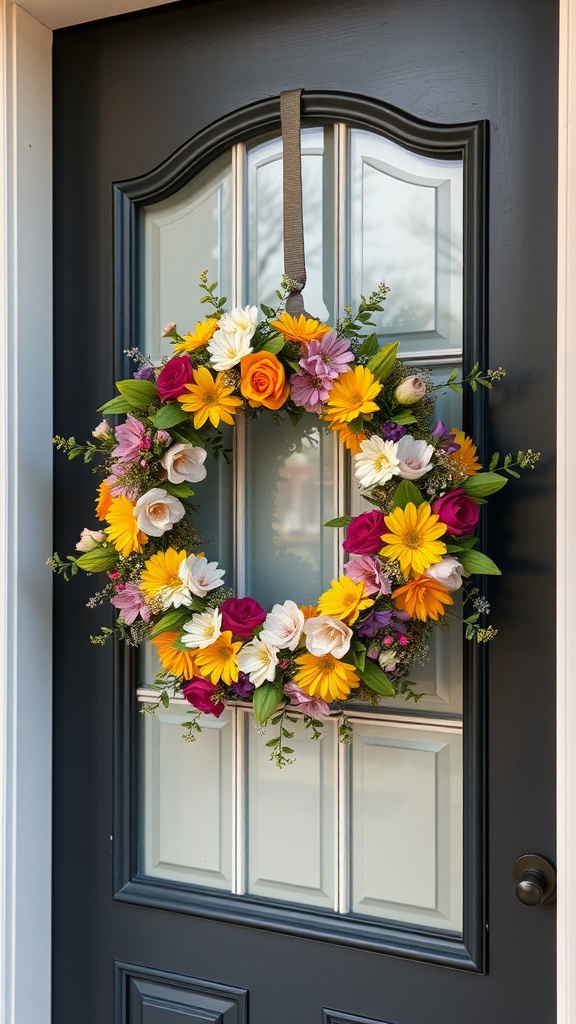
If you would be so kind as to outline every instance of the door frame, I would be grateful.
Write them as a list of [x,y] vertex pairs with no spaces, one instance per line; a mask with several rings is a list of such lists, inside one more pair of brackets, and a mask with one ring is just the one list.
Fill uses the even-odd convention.
[[[49,670],[51,645],[51,576],[44,564],[51,551],[52,355],[51,27],[74,23],[73,14],[66,19],[60,0],[41,0],[44,24],[9,0],[0,0],[0,156],[4,185],[0,192],[0,407],[6,410],[0,445],[0,845],[0,1018],[11,1024],[50,1024],[51,912],[51,682]],[[576,558],[576,539],[570,529],[571,510],[576,506],[576,476],[571,474],[576,421],[576,187],[576,45],[576,0],[560,0],[558,231],[558,403],[557,426],[558,474],[557,550],[558,556],[557,694],[558,708],[558,856],[558,1024],[576,1024],[576,980],[569,969],[576,952],[576,632],[570,627],[576,614],[576,580],[568,568]],[[107,0],[92,0],[90,18],[109,15]],[[126,10],[137,6],[126,0]]]

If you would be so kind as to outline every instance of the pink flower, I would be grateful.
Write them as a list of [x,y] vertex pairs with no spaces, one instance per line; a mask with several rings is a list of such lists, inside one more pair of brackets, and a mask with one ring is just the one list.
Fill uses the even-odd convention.
[[289,697],[290,705],[297,707],[302,714],[312,717],[324,717],[330,715],[330,708],[322,699],[310,697],[308,694],[301,690],[295,682],[289,682],[284,685],[284,694]]
[[173,322],[169,322],[163,327],[161,334],[162,337],[168,337],[174,332],[176,328],[176,324]]
[[110,599],[110,603],[120,611],[122,617],[127,624],[131,625],[139,615],[144,621],[148,622],[150,618],[150,610],[146,604],[142,594],[137,583],[131,582],[127,582],[123,587],[114,597]]
[[307,372],[303,371],[291,375],[290,382],[291,396],[295,404],[310,412],[318,414],[322,411],[322,403],[326,401],[333,386],[332,380],[328,377],[313,376]]
[[193,373],[191,361],[188,355],[176,356],[167,361],[157,378],[157,382],[158,390],[161,400],[165,402],[176,398],[185,392],[187,384],[193,382]]
[[334,380],[349,368],[348,364],[354,359],[349,340],[337,337],[335,330],[323,334],[322,340],[311,340],[306,347],[305,352],[299,360],[299,364],[303,370],[312,376]]
[[139,456],[143,440],[146,434],[146,428],[144,424],[132,415],[128,414],[126,422],[115,427],[115,435],[118,443],[112,451],[112,455],[120,459],[128,461],[137,459]]
[[350,554],[374,554],[382,548],[382,535],[385,531],[384,513],[378,510],[373,510],[362,514],[352,520],[347,529],[346,539],[341,546]]
[[260,604],[250,597],[244,598],[230,598],[223,602],[219,609],[222,615],[222,629],[230,631],[237,636],[244,638],[251,637],[255,629],[264,622],[267,613]]
[[436,500],[432,506],[433,513],[439,516],[440,521],[446,525],[449,534],[455,537],[471,535],[480,517],[480,507],[469,497],[465,494],[463,488],[456,488]]
[[370,596],[374,594],[387,595],[391,593],[391,586],[389,578],[384,571],[380,560],[368,555],[362,555],[348,561],[343,568],[347,577],[355,582],[364,582],[366,594]]
[[219,718],[225,708],[225,704],[220,700],[214,700],[222,695],[222,691],[218,689],[216,685],[204,678],[196,676],[182,688],[181,692],[185,699],[201,712],[213,715]]
[[123,462],[121,460],[111,465],[111,476],[106,478],[106,482],[109,486],[112,497],[116,497],[120,495],[125,495],[131,501],[136,501],[139,496],[139,489],[135,486],[129,486],[123,483],[123,477],[132,466],[132,462]]

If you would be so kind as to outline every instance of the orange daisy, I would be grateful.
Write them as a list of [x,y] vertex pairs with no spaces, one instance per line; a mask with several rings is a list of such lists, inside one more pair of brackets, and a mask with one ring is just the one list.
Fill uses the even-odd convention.
[[463,432],[451,427],[451,431],[455,436],[455,442],[460,445],[459,450],[450,454],[448,457],[453,466],[459,468],[462,478],[470,477],[481,471],[482,466],[477,455],[477,448],[472,439]]
[[101,521],[105,520],[112,501],[112,497],[109,484],[106,481],[102,481],[98,488],[96,503],[96,517]]
[[176,631],[166,631],[153,638],[152,642],[157,649],[159,659],[163,667],[172,675],[178,678],[191,679],[196,675],[194,655],[189,651],[179,650],[173,646],[174,642],[179,639],[180,633]]
[[453,599],[446,589],[438,581],[423,575],[394,590],[391,596],[397,608],[402,611],[406,611],[411,617],[423,621],[431,620],[437,621],[440,615],[444,614],[446,610],[445,605],[453,604]]

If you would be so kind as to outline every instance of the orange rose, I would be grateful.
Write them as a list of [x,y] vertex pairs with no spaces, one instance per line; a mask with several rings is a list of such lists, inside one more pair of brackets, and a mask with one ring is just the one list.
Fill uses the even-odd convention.
[[289,394],[289,386],[285,379],[284,367],[274,354],[266,352],[256,352],[243,357],[240,362],[242,378],[240,388],[242,394],[253,408],[263,406],[272,410],[277,410],[284,404]]

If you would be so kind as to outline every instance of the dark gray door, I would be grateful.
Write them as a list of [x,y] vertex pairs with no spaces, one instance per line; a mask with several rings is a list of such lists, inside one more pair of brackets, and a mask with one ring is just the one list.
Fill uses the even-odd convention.
[[[537,471],[491,506],[490,553],[506,572],[489,594],[500,634],[488,651],[465,661],[463,920],[460,930],[321,908],[146,875],[141,860],[141,734],[134,699],[135,667],[115,651],[88,643],[106,612],[87,612],[91,579],[56,586],[55,694],[54,1024],[174,1024],[183,1019],[245,1024],[551,1024],[555,1020],[554,907],[524,907],[515,897],[511,871],[518,856],[533,852],[554,858],[554,613],[555,289],[557,14],[555,3],[515,0],[499,5],[483,0],[387,1],[232,2],[175,3],[160,10],[60,31],[54,37],[56,353],[56,432],[89,437],[96,408],[109,398],[124,348],[137,339],[142,268],[139,264],[142,205],[175,191],[178,172],[200,171],[235,144],[277,133],[280,91],[304,88],[304,126],[339,124],[404,139],[410,151],[464,154],[465,350],[507,370],[507,382],[474,417],[488,449],[531,447],[544,454]],[[67,551],[91,508],[94,478],[56,461],[56,549]]]

